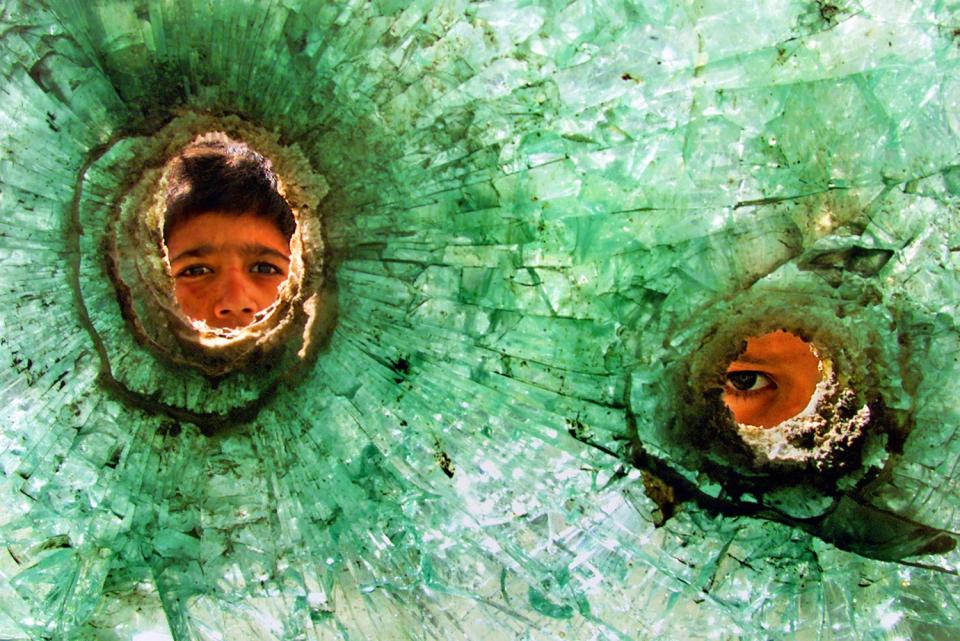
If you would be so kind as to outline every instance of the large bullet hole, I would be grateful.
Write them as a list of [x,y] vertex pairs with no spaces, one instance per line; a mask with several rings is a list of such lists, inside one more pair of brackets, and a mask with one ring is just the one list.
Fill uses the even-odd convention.
[[[316,207],[328,190],[324,177],[316,174],[298,147],[281,144],[277,135],[235,117],[188,113],[176,118],[153,136],[138,153],[148,158],[116,207],[107,249],[111,272],[123,312],[138,341],[174,365],[191,365],[207,376],[219,377],[238,369],[285,371],[306,359],[331,333],[335,316],[335,300],[325,270],[323,231]],[[227,179],[244,161],[270,168],[260,179],[269,183],[266,190],[246,190],[243,179],[232,185]],[[242,286],[255,296],[229,301],[235,307],[214,309],[218,289]],[[213,282],[229,265],[211,262],[217,245],[232,245],[237,251],[226,257],[236,283]],[[186,174],[200,177],[199,196],[191,200],[189,193],[195,186]]]

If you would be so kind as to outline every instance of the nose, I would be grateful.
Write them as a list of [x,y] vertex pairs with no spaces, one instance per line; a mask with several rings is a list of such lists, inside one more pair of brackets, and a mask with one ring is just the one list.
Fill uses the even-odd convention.
[[214,301],[213,315],[216,327],[240,327],[249,324],[253,319],[254,314],[259,310],[251,288],[248,283],[244,273],[238,269],[229,269],[223,273],[218,295]]

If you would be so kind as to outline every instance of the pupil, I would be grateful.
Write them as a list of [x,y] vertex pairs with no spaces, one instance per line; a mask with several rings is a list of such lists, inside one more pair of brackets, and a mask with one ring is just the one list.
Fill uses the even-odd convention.
[[737,389],[743,391],[747,390],[754,386],[756,383],[758,375],[756,372],[742,371],[744,372],[735,372],[727,374],[728,381]]

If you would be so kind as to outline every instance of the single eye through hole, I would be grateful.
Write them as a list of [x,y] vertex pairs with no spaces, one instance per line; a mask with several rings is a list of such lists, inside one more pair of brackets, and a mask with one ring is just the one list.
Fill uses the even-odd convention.
[[169,161],[166,172],[167,185],[164,236],[171,275],[174,281],[174,294],[182,312],[193,321],[201,321],[211,328],[241,328],[257,320],[257,314],[275,303],[280,288],[289,274],[291,259],[290,240],[297,226],[292,210],[279,191],[279,183],[269,161],[246,145],[218,132],[201,136]]
[[816,387],[823,378],[823,366],[813,346],[791,333],[780,330],[758,337],[748,337],[746,349],[726,368],[723,400],[737,423],[767,428],[775,426],[809,409]]
[[774,384],[769,377],[760,372],[754,371],[733,371],[727,373],[726,378],[727,384],[733,388],[733,393],[740,392],[756,391],[774,386]]

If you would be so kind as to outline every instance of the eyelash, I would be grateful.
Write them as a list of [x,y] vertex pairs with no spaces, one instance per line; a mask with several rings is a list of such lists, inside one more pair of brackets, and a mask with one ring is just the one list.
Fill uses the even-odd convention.
[[[748,398],[759,393],[777,389],[776,383],[770,375],[760,371],[746,370],[726,373],[726,381],[724,389],[725,393],[731,396],[742,398]],[[752,389],[742,390],[738,388],[730,383],[730,377],[737,374],[742,375],[755,375],[766,380],[769,383],[758,389]],[[752,386],[756,384],[756,381]]]
[[[283,270],[277,266],[273,264],[266,262],[261,261],[254,264],[251,268],[251,272],[256,274],[263,275],[283,275]],[[272,271],[267,272],[263,272],[255,271],[256,267],[265,266],[269,267]]]
[[[180,271],[176,276],[177,278],[184,277],[190,278],[191,277],[197,277],[205,275],[213,270],[205,265],[189,265],[180,270]],[[193,274],[187,273],[193,270],[200,270],[198,269],[206,270],[205,272],[198,274]]]

